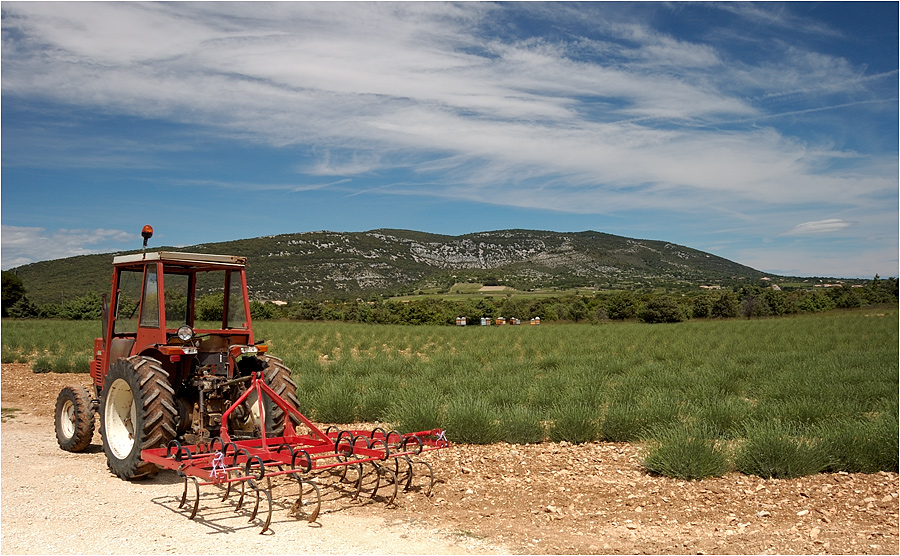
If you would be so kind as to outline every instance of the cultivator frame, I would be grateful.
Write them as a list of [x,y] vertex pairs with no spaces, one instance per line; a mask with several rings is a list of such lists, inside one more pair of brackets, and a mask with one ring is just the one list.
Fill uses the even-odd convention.
[[[382,485],[382,477],[388,490],[382,497],[386,505],[393,504],[402,480],[406,491],[412,487],[415,465],[423,467],[427,477],[426,496],[430,496],[434,481],[433,469],[429,463],[411,458],[423,452],[445,448],[450,445],[442,429],[403,434],[377,427],[371,431],[341,430],[331,425],[324,432],[266,384],[262,374],[254,372],[250,377],[250,385],[222,416],[220,434],[207,444],[183,445],[176,440],[169,442],[167,447],[142,450],[141,458],[162,468],[176,471],[184,480],[184,489],[179,508],[188,506],[189,486],[193,485],[193,503],[189,518],[194,519],[198,512],[201,486],[215,486],[226,489],[222,501],[227,499],[236,483],[242,487],[236,510],[242,508],[247,486],[256,494],[256,500],[249,522],[256,520],[262,495],[266,497],[268,509],[260,534],[267,532],[271,522],[273,479],[283,478],[297,482],[299,489],[298,498],[289,511],[298,518],[305,514],[309,522],[315,522],[321,509],[322,495],[314,475],[326,471],[338,474],[340,482],[345,482],[348,469],[355,469],[356,479],[350,488],[351,498],[356,499],[361,492],[364,476],[375,473],[371,496],[375,498]],[[232,440],[228,430],[228,416],[255,391],[261,424],[266,422],[264,395],[285,412],[284,432],[282,436],[268,437],[265,430],[261,430],[261,438]],[[298,434],[294,427],[294,420],[308,427],[308,434]],[[308,496],[314,496],[314,501],[304,504],[304,487],[308,487]],[[304,512],[304,505],[312,505],[311,511]],[[364,465],[372,468],[367,474]]]

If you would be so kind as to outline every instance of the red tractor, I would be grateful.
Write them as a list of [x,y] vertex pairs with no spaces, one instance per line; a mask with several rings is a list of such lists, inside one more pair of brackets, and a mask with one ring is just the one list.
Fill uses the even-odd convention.
[[265,383],[295,409],[299,404],[290,371],[279,359],[266,354],[268,347],[256,341],[252,327],[244,257],[174,252],[146,252],[147,240],[153,235],[151,226],[143,227],[144,252],[114,257],[111,296],[103,302],[102,337],[95,339],[91,369],[92,389],[68,385],[58,396],[55,413],[56,435],[61,449],[74,452],[83,451],[91,442],[94,431],[94,413],[99,414],[101,439],[110,470],[121,478],[132,479],[156,474],[158,466],[142,459],[141,450],[168,446],[173,439],[184,444],[206,444],[219,433],[224,413],[233,438],[279,437],[285,428],[286,410],[265,397],[262,402],[254,394],[232,408],[251,383],[251,376],[264,377]]

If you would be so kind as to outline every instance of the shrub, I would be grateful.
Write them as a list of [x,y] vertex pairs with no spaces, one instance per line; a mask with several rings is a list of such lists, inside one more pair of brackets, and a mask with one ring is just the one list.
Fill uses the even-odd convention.
[[501,440],[509,443],[518,444],[538,443],[544,440],[545,431],[541,421],[540,413],[532,408],[515,405],[506,406],[501,415]]
[[451,401],[447,407],[446,416],[446,428],[448,436],[456,442],[475,444],[490,444],[499,441],[502,436],[502,431],[496,414],[491,405],[478,397],[467,395]]
[[821,312],[833,309],[834,307],[834,303],[828,296],[818,292],[814,292],[803,297],[799,303],[799,310],[806,312]]
[[[405,432],[436,429],[442,427],[444,422],[443,413],[437,392],[433,391],[429,394],[422,393],[417,395],[403,394],[407,397],[394,401],[388,411],[388,420],[399,432]],[[459,441],[455,436],[448,436],[453,441]],[[454,431],[448,431],[448,434],[452,435]]]
[[571,403],[557,406],[553,412],[552,424],[549,431],[551,440],[556,442],[567,441],[574,444],[578,444],[598,440],[599,430],[597,416],[598,410],[593,406],[586,403]]
[[346,387],[339,382],[335,382],[326,386],[318,392],[316,397],[315,412],[317,420],[327,423],[335,423],[342,424],[351,423],[356,420],[356,411],[357,393],[355,389]]
[[200,320],[221,322],[223,315],[224,294],[209,294],[198,298],[195,304],[196,319]]
[[715,432],[703,426],[690,426],[682,424],[662,428],[656,426],[647,432],[652,439],[641,463],[647,471],[669,477],[687,480],[692,480],[723,475],[729,471],[728,455],[721,441],[714,440]]
[[50,357],[45,355],[41,355],[36,358],[32,364],[32,371],[35,373],[47,373],[53,370],[52,366],[52,362]]
[[739,305],[739,301],[733,292],[726,292],[721,293],[712,303],[711,312],[711,316],[717,318],[733,318],[738,315]]
[[820,426],[817,432],[822,439],[823,448],[827,455],[829,463],[825,470],[831,472],[843,471],[853,473],[874,473],[879,471],[898,472],[898,423],[896,415],[883,414],[875,419],[845,419],[829,422]]
[[691,316],[694,318],[707,318],[711,316],[713,303],[711,299],[708,295],[701,295],[693,298],[691,305]]
[[682,322],[685,317],[681,308],[678,303],[669,297],[655,297],[644,305],[638,313],[639,320],[648,323],[669,323]]
[[66,302],[59,315],[63,318],[73,320],[98,320],[101,316],[101,297],[97,294],[89,294]]
[[8,316],[15,318],[37,318],[40,314],[40,308],[26,298],[24,297],[13,304],[8,310]]
[[829,465],[826,452],[821,442],[804,435],[802,430],[795,425],[774,420],[750,424],[745,427],[744,435],[747,440],[738,448],[735,460],[736,469],[744,474],[758,476],[764,478],[793,478],[815,474],[825,470]]
[[609,318],[615,320],[624,320],[634,317],[637,313],[638,302],[633,293],[626,291],[614,293],[608,300],[606,306],[606,313]]
[[708,399],[696,404],[691,412],[697,416],[699,422],[708,428],[710,434],[723,438],[733,438],[740,432],[741,424],[745,421],[751,410],[749,402],[734,395],[722,394],[723,395]]

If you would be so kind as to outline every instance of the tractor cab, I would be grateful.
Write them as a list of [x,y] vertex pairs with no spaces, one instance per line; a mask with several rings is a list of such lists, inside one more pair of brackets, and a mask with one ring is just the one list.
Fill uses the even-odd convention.
[[94,384],[102,388],[103,380],[113,363],[121,357],[143,355],[156,358],[170,374],[173,382],[183,380],[198,367],[209,374],[230,379],[235,377],[236,360],[241,356],[265,351],[265,346],[255,346],[251,323],[245,271],[246,257],[170,252],[152,252],[114,257],[113,261],[112,292],[109,306],[104,306],[102,327],[103,337],[95,339],[94,359],[91,370]]

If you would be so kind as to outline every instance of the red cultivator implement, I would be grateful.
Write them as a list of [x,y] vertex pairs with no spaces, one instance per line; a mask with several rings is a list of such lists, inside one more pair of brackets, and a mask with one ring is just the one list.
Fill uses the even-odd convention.
[[[220,435],[207,444],[183,445],[173,439],[167,447],[142,450],[141,458],[162,468],[175,470],[185,481],[180,507],[187,506],[191,483],[194,493],[190,519],[195,518],[199,508],[201,486],[216,486],[224,489],[223,501],[228,498],[234,486],[240,485],[240,497],[236,508],[241,508],[248,486],[255,494],[256,498],[250,521],[256,520],[262,495],[266,498],[268,509],[261,533],[267,531],[271,521],[273,501],[272,491],[277,478],[297,484],[298,496],[290,511],[293,515],[315,521],[321,508],[322,494],[315,477],[324,471],[338,476],[342,483],[347,484],[347,471],[353,469],[355,479],[349,482],[349,493],[354,500],[361,492],[364,478],[368,476],[372,499],[380,495],[387,505],[393,503],[400,487],[407,491],[412,486],[415,466],[420,466],[426,482],[423,486],[426,495],[430,495],[434,480],[433,470],[428,462],[412,459],[423,452],[447,447],[449,443],[441,429],[403,434],[378,428],[371,431],[342,430],[332,427],[322,431],[266,384],[263,377],[255,373],[250,378],[250,386],[243,394],[223,415]],[[266,422],[264,397],[269,399],[286,414],[282,436],[268,437],[263,430],[261,439],[232,440],[227,426],[229,414],[255,392],[261,422]],[[295,430],[292,418],[305,426],[309,432],[301,435]],[[310,511],[304,511],[304,506],[311,506]]]

